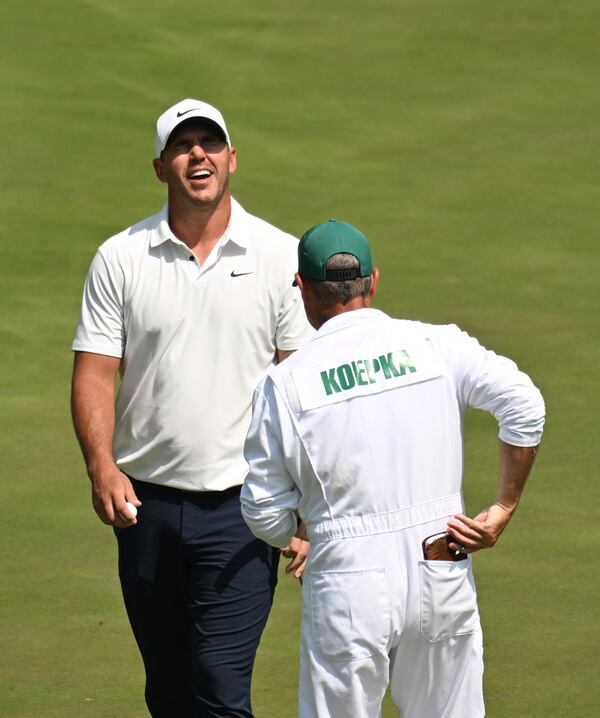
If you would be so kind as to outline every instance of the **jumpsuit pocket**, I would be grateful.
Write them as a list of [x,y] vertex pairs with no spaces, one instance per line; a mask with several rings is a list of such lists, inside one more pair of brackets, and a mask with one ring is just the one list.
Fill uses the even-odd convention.
[[420,630],[423,637],[429,642],[435,643],[446,640],[454,636],[472,634],[479,625],[475,586],[470,569],[471,559],[459,562],[435,561],[419,561],[420,589]]
[[310,573],[310,581],[312,630],[317,648],[322,656],[333,661],[348,661],[366,658],[386,651],[390,632],[390,613],[385,568],[379,568],[351,571],[327,571]]

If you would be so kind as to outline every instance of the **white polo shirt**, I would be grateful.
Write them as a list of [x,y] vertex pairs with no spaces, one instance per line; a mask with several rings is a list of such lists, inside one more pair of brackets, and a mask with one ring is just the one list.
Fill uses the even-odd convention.
[[296,350],[314,333],[306,318],[299,290],[291,285],[297,266],[297,240],[247,212],[233,199],[229,227],[201,268],[187,246],[172,234],[168,222],[168,207],[104,242],[93,259],[85,285],[81,316],[72,347],[74,351],[84,351],[122,358],[113,450],[118,467],[135,478],[187,490],[221,490],[241,483],[248,469],[241,450],[249,423],[252,390],[274,362],[276,350]]
[[540,392],[512,361],[487,350],[455,325],[439,326],[391,318],[376,309],[363,309],[337,315],[325,323],[306,346],[271,371],[255,391],[252,421],[244,449],[250,469],[241,492],[243,516],[255,535],[277,546],[286,546],[296,530],[295,509],[305,522],[310,540],[357,535],[365,531],[390,531],[449,516],[462,509],[463,442],[462,437],[463,415],[468,406],[490,411],[498,421],[500,439],[515,446],[534,446],[540,442],[544,419],[544,405]]

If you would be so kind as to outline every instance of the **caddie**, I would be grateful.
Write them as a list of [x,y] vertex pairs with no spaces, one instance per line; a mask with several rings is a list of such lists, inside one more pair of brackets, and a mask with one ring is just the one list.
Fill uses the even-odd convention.
[[[455,325],[439,326],[390,317],[370,306],[379,279],[365,235],[350,224],[332,220],[309,229],[300,240],[296,278],[310,323],[318,330],[313,339],[285,362],[271,369],[254,393],[252,421],[244,448],[250,471],[241,491],[242,515],[255,535],[277,547],[287,546],[303,520],[311,547],[304,576],[299,703],[299,718],[378,718],[389,681],[393,700],[404,718],[480,718],[484,717],[482,641],[471,554],[494,546],[516,510],[542,435],[545,408],[540,392],[514,362],[487,349]],[[463,462],[463,416],[468,406],[491,411],[499,425],[500,463],[498,485],[492,503],[473,518],[465,515],[462,488]],[[439,533],[439,541],[426,541]]]

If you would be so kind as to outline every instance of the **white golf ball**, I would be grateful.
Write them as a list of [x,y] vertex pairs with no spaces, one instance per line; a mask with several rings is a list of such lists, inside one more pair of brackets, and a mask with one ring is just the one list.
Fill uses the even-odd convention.
[[134,518],[137,516],[138,510],[137,512],[137,507],[132,503],[128,501],[127,503],[126,501],[126,505],[128,509]]

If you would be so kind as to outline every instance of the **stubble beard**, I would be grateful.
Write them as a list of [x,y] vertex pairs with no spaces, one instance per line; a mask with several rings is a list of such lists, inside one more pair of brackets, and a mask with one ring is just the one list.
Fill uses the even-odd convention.
[[169,204],[174,204],[184,210],[192,210],[203,214],[207,213],[209,214],[219,207],[223,200],[229,193],[229,177],[227,177],[225,183],[217,188],[217,191],[214,197],[199,197],[186,191],[179,193],[179,196],[174,196]]

